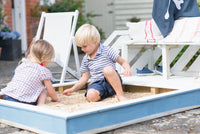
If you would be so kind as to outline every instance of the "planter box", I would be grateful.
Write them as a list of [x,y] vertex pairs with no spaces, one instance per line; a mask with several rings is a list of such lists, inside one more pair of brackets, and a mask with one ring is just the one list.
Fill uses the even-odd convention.
[[1,55],[0,56],[0,60],[14,60],[21,59],[22,57],[21,44],[21,40],[0,40],[0,47],[2,47]]

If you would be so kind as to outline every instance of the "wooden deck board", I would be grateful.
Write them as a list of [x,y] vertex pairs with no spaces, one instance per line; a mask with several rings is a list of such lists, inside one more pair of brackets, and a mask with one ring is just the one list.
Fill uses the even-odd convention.
[[122,77],[123,81],[123,84],[128,85],[142,86],[158,88],[176,89],[179,90],[186,90],[200,88],[200,80],[199,82],[195,80],[195,77],[191,77],[175,76],[171,76],[170,78],[166,79],[164,78],[160,75],[155,75],[151,76],[136,76],[126,77]]

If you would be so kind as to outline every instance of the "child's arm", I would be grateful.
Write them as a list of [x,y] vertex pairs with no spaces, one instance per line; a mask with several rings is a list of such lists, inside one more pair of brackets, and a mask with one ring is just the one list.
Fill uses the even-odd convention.
[[73,92],[79,89],[85,85],[89,79],[90,73],[88,72],[84,72],[82,75],[82,76],[79,80],[74,86],[70,88],[65,90],[63,93],[63,94],[68,95],[69,95]]
[[52,85],[51,80],[50,79],[46,79],[45,78],[44,83],[46,87],[46,91],[47,89],[48,94],[51,98],[53,101],[58,101],[58,100],[55,89],[54,88]]
[[132,74],[132,73],[129,63],[125,60],[119,56],[118,55],[116,62],[117,60],[117,64],[118,63],[124,68],[124,72],[120,74],[126,76],[131,76]]

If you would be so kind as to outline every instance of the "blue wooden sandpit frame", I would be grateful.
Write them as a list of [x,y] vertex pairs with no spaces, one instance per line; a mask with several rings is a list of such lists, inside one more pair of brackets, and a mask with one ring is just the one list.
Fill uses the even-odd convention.
[[133,100],[122,102],[107,106],[70,113],[63,112],[39,107],[2,100],[0,100],[0,121],[6,121],[23,126],[26,128],[36,132],[43,133],[69,134],[86,133],[95,133],[117,128],[131,124],[171,114],[199,107],[200,105],[200,89],[191,89],[182,91],[180,90],[159,94],[153,96],[149,96]]

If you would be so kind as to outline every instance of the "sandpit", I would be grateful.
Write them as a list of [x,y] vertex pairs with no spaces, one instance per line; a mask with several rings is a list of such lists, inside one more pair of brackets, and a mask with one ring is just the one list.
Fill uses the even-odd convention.
[[[84,95],[85,91],[83,90],[78,90],[80,91],[73,92],[71,96],[67,96],[62,94],[57,94],[61,102],[51,102],[51,100],[48,96],[47,100],[46,105],[42,106],[48,108],[65,112],[70,113],[79,111],[83,110],[90,109],[98,107],[102,107],[103,106],[112,104],[117,103],[119,102],[116,96],[110,97],[105,99],[101,101],[95,102],[88,102],[85,97]],[[125,96],[129,99],[135,99],[140,98],[146,96],[153,95],[153,93],[149,92],[145,93],[137,92],[124,92]]]

